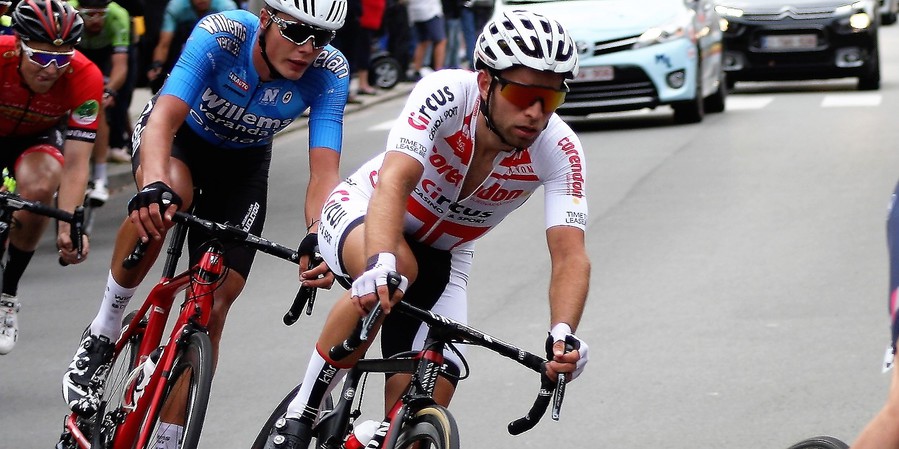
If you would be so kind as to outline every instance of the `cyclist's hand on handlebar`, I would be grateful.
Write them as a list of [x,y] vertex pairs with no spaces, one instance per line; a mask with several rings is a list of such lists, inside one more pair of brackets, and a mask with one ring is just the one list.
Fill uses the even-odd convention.
[[328,265],[322,259],[318,249],[318,244],[317,233],[311,232],[304,237],[299,246],[297,252],[300,257],[299,264],[300,268],[299,273],[299,278],[303,287],[330,289],[334,282],[335,278]]
[[73,244],[69,228],[60,223],[59,229],[59,233],[57,237],[57,243],[58,253],[61,261],[67,264],[75,264],[83,262],[86,258],[89,252],[89,240],[86,235],[82,235],[82,250],[80,255]]
[[366,271],[353,282],[351,292],[351,300],[363,317],[379,300],[382,309],[385,314],[389,313],[392,304],[391,300],[398,302],[402,297],[404,292],[408,286],[408,279],[401,275],[401,281],[392,299],[387,286],[388,273],[396,272],[396,259],[394,255],[389,253],[381,253],[369,259]]
[[147,185],[129,201],[128,208],[130,220],[136,226],[142,241],[147,242],[151,238],[159,240],[163,235],[174,214],[182,204],[182,200],[168,185],[161,181],[157,181]]
[[[588,344],[573,334],[570,327],[564,323],[559,323],[554,326],[549,333],[546,343],[547,347],[547,354],[552,356],[547,365],[547,374],[554,382],[558,373],[571,373],[568,380],[573,380],[582,373],[588,361]],[[569,351],[566,351],[566,346],[568,346]]]
[[[302,286],[314,288],[330,289],[335,281],[335,277],[333,273],[326,262],[322,261],[319,264],[307,270],[300,268],[299,275]],[[301,256],[300,261],[300,267],[308,266],[309,256]]]

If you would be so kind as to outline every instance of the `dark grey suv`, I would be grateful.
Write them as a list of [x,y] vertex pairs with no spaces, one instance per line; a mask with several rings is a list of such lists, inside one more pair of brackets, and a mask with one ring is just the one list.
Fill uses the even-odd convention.
[[857,77],[859,90],[875,90],[880,88],[880,69],[878,49],[878,30],[880,14],[875,0],[717,0],[716,10],[722,18],[725,51],[724,62],[728,82],[731,86],[738,81],[817,79]]

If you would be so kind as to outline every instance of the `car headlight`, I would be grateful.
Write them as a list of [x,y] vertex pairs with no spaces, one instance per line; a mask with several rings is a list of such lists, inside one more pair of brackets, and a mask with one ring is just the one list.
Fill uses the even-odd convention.
[[861,12],[852,15],[849,20],[849,25],[853,28],[859,30],[868,28],[872,22],[871,17],[867,13]]
[[744,12],[742,9],[729,7],[727,6],[719,5],[714,8],[718,14],[723,17],[727,17],[738,18],[743,16]]
[[633,47],[636,49],[650,46],[686,37],[692,38],[692,17],[689,13],[678,17],[677,19],[662,26],[653,27],[642,33]]

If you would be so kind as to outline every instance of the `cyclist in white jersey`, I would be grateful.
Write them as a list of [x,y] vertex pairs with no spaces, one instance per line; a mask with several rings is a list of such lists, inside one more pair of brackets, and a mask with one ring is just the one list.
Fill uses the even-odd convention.
[[[476,49],[476,72],[449,70],[435,72],[418,83],[389,135],[385,153],[366,163],[333,191],[322,209],[318,246],[327,264],[351,291],[333,307],[311,358],[300,392],[272,430],[265,449],[307,448],[321,400],[367,348],[362,347],[344,361],[329,360],[327,350],[348,336],[361,316],[378,302],[387,310],[400,299],[466,323],[466,290],[475,240],[495,226],[542,186],[544,191],[546,236],[551,258],[550,285],[550,332],[546,346],[552,349],[553,359],[548,365],[551,377],[568,372],[573,380],[586,366],[588,345],[573,335],[580,321],[588,290],[590,266],[584,243],[587,222],[586,171],[583,149],[575,133],[554,113],[568,91],[565,82],[576,74],[578,65],[574,42],[558,22],[528,11],[507,12],[484,27]],[[381,328],[382,354],[387,356],[422,346],[425,335],[421,324],[399,314],[388,315]],[[404,383],[403,375],[393,375],[386,383],[388,408],[399,396]],[[435,397],[444,405],[448,404],[455,386],[452,380],[441,377]],[[393,298],[387,298],[386,277],[393,270],[403,275],[403,281]],[[446,359],[458,365],[458,357],[446,350]],[[578,349],[564,354],[564,341]]]

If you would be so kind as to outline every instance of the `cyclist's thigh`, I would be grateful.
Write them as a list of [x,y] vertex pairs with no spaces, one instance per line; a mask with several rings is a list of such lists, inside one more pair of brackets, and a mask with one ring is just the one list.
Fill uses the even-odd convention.
[[[236,150],[221,150],[210,145],[196,142],[189,147],[189,166],[195,185],[202,192],[195,202],[194,214],[213,221],[230,223],[254,235],[261,235],[266,215],[269,168],[271,159],[271,146],[265,146]],[[250,271],[255,255],[255,251],[239,244],[234,244],[225,248],[225,262],[228,267],[240,274],[246,279]],[[204,233],[191,231],[188,237],[192,263],[199,259],[202,245],[208,238]],[[178,134],[186,133],[184,125]]]
[[370,198],[369,194],[344,183],[338,185],[327,199],[322,211],[318,234],[319,250],[324,260],[335,274],[343,286],[348,287],[351,282],[351,271],[352,265],[344,262],[345,255],[350,257],[361,250],[360,246],[361,240],[357,239],[347,240],[354,230],[359,230],[365,216]]
[[[64,162],[64,157],[63,153],[65,124],[63,123],[47,130],[38,135],[22,138],[13,138],[3,141],[4,150],[0,156],[0,167],[9,168],[12,175],[16,178],[19,185],[23,188],[33,184],[37,186],[40,182],[50,180],[52,184],[58,184]],[[52,185],[47,188],[54,189]]]
[[[413,305],[434,312],[462,323],[467,323],[467,286],[472,254],[468,249],[449,252],[431,248],[406,238],[419,264],[419,278],[411,284],[403,299]],[[422,349],[428,327],[416,319],[400,314],[389,314],[386,319],[381,332],[382,338],[382,354],[388,356],[411,350]],[[457,368],[462,365],[459,357],[453,351],[445,351],[443,356]]]

